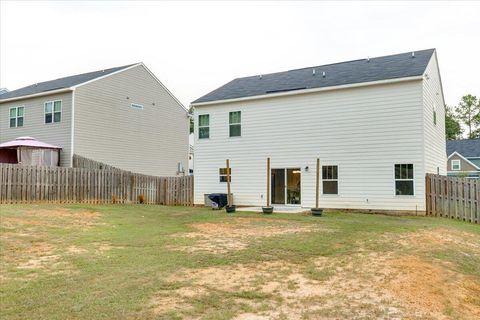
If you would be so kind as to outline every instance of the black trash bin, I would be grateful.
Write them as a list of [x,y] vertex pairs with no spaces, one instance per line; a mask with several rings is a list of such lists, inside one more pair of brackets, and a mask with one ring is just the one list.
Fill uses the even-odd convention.
[[226,206],[228,202],[227,199],[227,194],[223,193],[213,193],[208,196],[208,198],[218,206],[218,209],[220,209]]

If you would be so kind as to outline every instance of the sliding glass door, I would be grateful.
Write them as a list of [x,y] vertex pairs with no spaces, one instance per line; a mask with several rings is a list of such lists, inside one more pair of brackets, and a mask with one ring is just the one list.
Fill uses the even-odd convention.
[[279,169],[271,169],[271,194],[272,204],[284,204],[301,205],[301,168],[281,168]]

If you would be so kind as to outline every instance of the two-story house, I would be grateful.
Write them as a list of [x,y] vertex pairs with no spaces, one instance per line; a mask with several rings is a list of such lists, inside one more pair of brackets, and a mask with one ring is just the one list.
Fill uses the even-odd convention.
[[435,48],[381,57],[363,59],[235,79],[191,103],[195,111],[195,204],[204,204],[204,194],[226,191],[225,159],[231,159],[231,187],[235,205],[265,206],[267,187],[266,159],[271,158],[271,187],[269,191],[273,205],[287,205],[309,207],[315,206],[316,172],[316,159],[320,158],[320,207],[421,212],[425,210],[425,173],[446,174],[446,160],[443,93]]
[[60,162],[62,166],[72,166],[72,159],[74,154],[126,170],[150,175],[171,176],[179,174],[179,168],[188,168],[189,132],[189,120],[187,110],[143,63],[129,65],[76,75],[39,83],[5,93],[0,96],[0,143],[13,140],[22,136],[29,136],[41,141],[61,147]]
[[480,139],[465,139],[461,140],[447,140],[447,149],[448,161],[447,165],[448,175],[465,177],[468,178],[480,178]]

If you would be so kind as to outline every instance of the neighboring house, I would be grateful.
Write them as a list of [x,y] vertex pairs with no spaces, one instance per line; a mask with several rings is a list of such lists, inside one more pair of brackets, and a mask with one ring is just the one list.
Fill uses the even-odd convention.
[[320,206],[324,208],[344,208],[382,210],[425,211],[425,173],[446,174],[446,158],[444,116],[444,99],[435,49],[431,49],[375,58],[358,60],[235,79],[193,102],[195,121],[195,204],[204,204],[204,194],[226,191],[225,159],[231,159],[231,188],[236,205],[266,205],[266,158],[271,157],[271,198],[273,204],[288,204],[306,207],[315,206],[315,168],[317,156],[321,164]]
[[480,178],[480,139],[465,139],[463,140],[447,140],[447,149],[448,161],[447,165],[448,175],[462,176],[470,178]]
[[72,156],[75,154],[119,168],[145,174],[163,176],[172,176],[178,174],[179,168],[186,168],[188,164],[188,136],[189,120],[186,109],[148,69],[142,62],[130,65],[81,74],[35,84],[0,95],[0,143],[12,140],[21,136],[30,136],[47,143],[61,147],[60,162],[62,166],[72,166]]

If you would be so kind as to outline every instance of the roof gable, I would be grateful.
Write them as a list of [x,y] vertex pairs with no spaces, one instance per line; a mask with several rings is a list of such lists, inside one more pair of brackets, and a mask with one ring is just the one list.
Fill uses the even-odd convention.
[[462,140],[447,140],[446,146],[447,150],[447,155],[450,155],[456,152],[466,158],[475,158],[480,157],[480,139],[464,139]]
[[39,83],[28,86],[21,88],[5,93],[0,96],[0,101],[14,98],[18,98],[35,94],[46,93],[57,90],[63,89],[67,89],[74,86],[87,82],[91,81],[98,78],[106,76],[130,67],[137,64],[132,64],[130,65],[122,66],[75,75],[52,80]]
[[356,60],[274,73],[240,78],[235,79],[230,82],[192,102],[192,104],[264,95],[275,93],[317,88],[329,87],[352,84],[410,77],[423,75],[435,49],[416,51],[412,57],[412,52],[374,58]]

